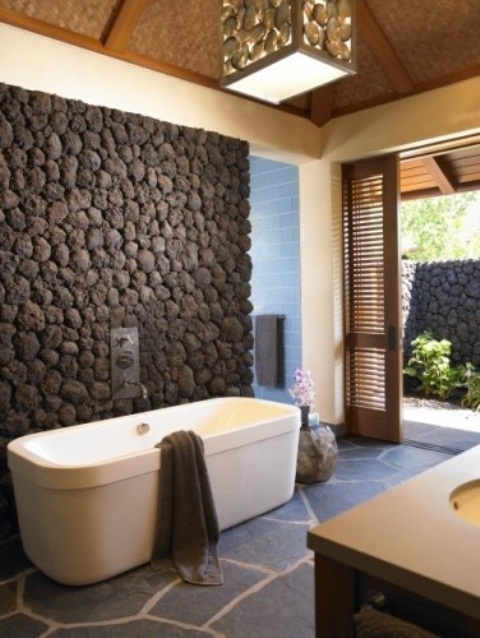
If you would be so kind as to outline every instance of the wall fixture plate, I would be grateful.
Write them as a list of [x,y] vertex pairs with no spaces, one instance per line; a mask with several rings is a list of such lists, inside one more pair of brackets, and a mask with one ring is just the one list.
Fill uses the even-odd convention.
[[142,394],[142,388],[140,383],[139,362],[139,347],[138,330],[136,326],[129,328],[120,328],[112,329],[111,334],[111,363],[112,397],[115,400],[120,399],[133,398]]

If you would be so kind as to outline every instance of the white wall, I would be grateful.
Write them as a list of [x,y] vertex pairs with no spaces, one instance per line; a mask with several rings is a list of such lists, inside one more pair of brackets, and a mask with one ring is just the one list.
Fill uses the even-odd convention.
[[317,392],[316,406],[324,421],[339,424],[343,419],[342,330],[340,224],[340,162],[404,149],[411,146],[480,131],[480,77],[377,108],[333,120],[321,130],[302,118],[279,112],[271,108],[228,94],[198,86],[5,25],[0,23],[0,81],[115,108],[140,113],[179,124],[213,130],[249,141],[254,154],[299,165],[302,290],[302,325],[303,365],[313,371]]

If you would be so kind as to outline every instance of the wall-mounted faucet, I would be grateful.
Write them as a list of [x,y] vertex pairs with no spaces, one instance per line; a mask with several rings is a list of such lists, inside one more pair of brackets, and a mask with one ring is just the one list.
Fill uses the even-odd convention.
[[112,396],[114,400],[135,398],[141,395],[143,399],[147,398],[147,389],[140,381],[138,328],[134,327],[129,328],[117,328],[112,330],[111,335],[111,370]]

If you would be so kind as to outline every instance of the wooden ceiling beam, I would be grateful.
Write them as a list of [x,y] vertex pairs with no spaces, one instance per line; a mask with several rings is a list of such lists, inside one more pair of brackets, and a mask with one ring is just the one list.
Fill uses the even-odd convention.
[[102,39],[103,44],[107,49],[115,51],[123,51],[127,45],[129,40],[137,25],[149,1],[150,0],[123,0],[122,4],[107,27],[106,32]]
[[431,155],[421,158],[421,159],[427,171],[438,187],[442,195],[450,195],[455,193],[456,191],[455,181],[446,166],[442,165],[441,159]]
[[415,86],[409,74],[403,65],[399,57],[389,41],[367,3],[367,0],[357,0],[357,21],[358,27],[372,52],[384,70],[392,84],[395,90],[399,94],[406,94],[415,91]]
[[312,123],[319,127],[323,126],[325,124],[331,119],[333,106],[334,90],[334,85],[332,84],[313,90],[310,96],[310,114],[309,118]]

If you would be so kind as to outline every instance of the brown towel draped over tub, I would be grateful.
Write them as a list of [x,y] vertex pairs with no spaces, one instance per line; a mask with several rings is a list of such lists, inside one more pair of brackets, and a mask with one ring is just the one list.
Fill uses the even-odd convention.
[[274,387],[280,387],[283,383],[284,354],[283,351],[283,324],[284,316],[280,315],[257,315],[255,318],[255,338],[254,345],[256,382],[261,386]]
[[157,517],[157,529],[150,563],[154,569],[163,569],[173,564],[184,581],[198,585],[221,585],[223,581],[222,572],[217,552],[217,545],[220,533],[217,516],[204,456],[202,439],[192,431],[177,431],[164,438],[157,446],[161,449],[160,490]]

